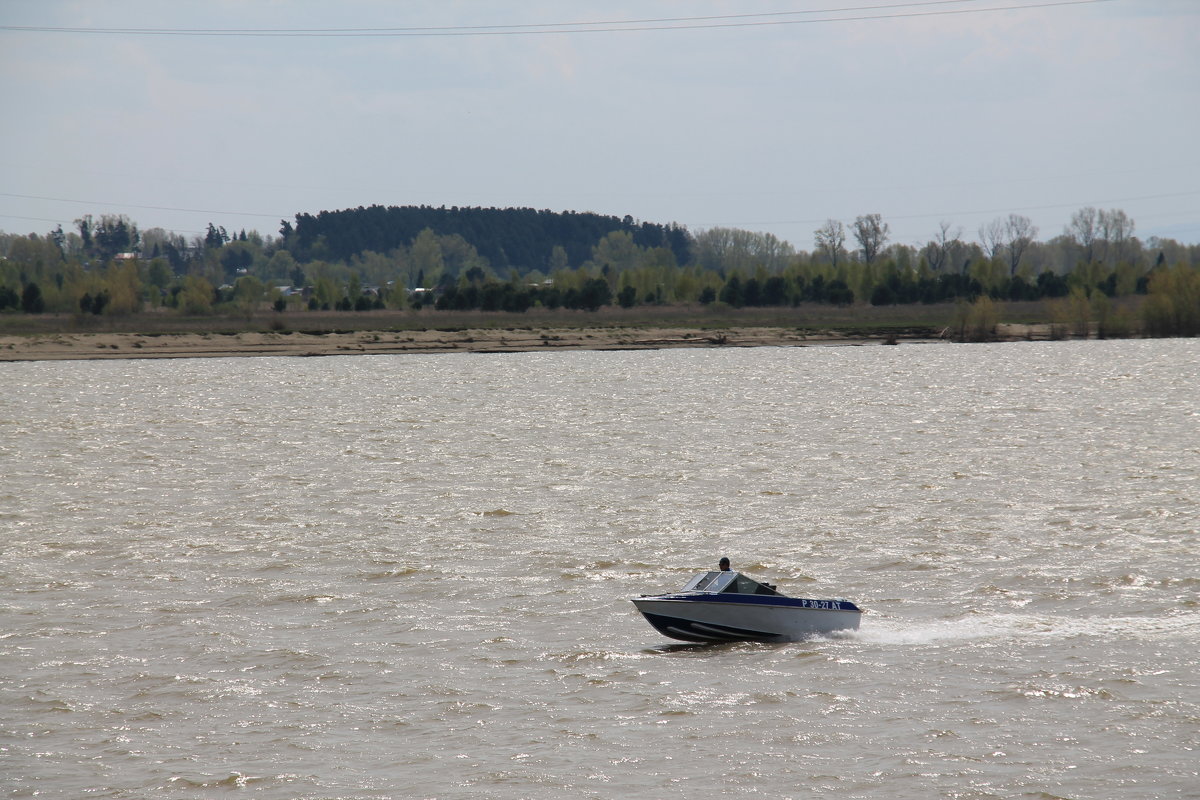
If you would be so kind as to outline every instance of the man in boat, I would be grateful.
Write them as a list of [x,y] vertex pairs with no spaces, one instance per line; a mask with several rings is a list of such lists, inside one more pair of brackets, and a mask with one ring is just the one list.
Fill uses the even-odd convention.
[[730,560],[726,557],[722,557],[719,561],[719,567],[720,571],[730,571]]

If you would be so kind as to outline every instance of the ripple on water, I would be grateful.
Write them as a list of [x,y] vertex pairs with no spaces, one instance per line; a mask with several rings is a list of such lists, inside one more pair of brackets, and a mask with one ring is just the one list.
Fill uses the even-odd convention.
[[[651,352],[10,364],[0,453],[4,632],[0,632],[0,688],[15,795],[142,797],[469,797],[772,795],[783,797],[1185,797],[1197,783],[1199,605],[1195,386],[1200,384],[1200,342],[1180,340],[929,347],[728,349]],[[794,643],[699,646],[666,641],[628,604],[629,597],[673,589],[720,556],[796,595],[849,597],[867,609],[860,629]]]

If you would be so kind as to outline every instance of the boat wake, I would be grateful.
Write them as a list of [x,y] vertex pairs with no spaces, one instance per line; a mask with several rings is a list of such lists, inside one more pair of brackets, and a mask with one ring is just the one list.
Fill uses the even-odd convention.
[[983,641],[1094,638],[1141,641],[1159,639],[1194,638],[1200,635],[1200,611],[1182,611],[1156,616],[1060,616],[1017,614],[973,614],[957,618],[932,621],[893,619],[875,619],[860,629],[835,632],[825,635],[830,640],[847,640],[871,644],[923,646]]

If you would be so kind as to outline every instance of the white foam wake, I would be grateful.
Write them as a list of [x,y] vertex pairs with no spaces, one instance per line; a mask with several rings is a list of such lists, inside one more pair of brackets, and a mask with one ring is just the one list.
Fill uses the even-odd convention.
[[869,643],[918,646],[988,640],[1093,637],[1119,640],[1124,639],[1144,641],[1150,639],[1194,640],[1200,643],[1200,611],[1185,611],[1162,615],[1110,616],[1059,616],[1023,614],[975,614],[954,619],[934,620],[907,620],[900,618],[864,620],[861,630],[842,632],[836,637]]

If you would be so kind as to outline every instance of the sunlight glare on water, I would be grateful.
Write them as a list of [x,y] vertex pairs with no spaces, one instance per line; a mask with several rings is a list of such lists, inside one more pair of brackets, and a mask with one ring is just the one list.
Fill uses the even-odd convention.
[[[1200,342],[1171,340],[967,345],[0,364],[6,387],[0,406],[0,564],[5,586],[0,644],[0,751],[8,797],[205,798],[240,792],[263,798],[688,797],[698,792],[804,798],[1197,797],[1200,736],[1198,498],[1200,494]],[[637,614],[628,598],[675,589],[719,557],[793,595],[850,598],[866,609],[861,629],[796,643],[690,646],[664,639]]]

